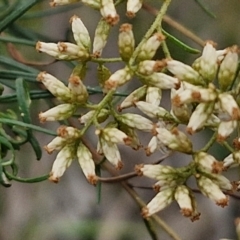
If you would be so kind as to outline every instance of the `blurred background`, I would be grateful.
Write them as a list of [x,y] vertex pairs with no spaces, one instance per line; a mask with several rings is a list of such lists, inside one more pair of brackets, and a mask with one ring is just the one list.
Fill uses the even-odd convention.
[[[117,240],[142,240],[151,239],[141,218],[140,209],[119,184],[102,184],[101,202],[97,203],[97,189],[87,183],[77,162],[73,162],[58,184],[54,184],[48,181],[32,184],[14,182],[10,188],[0,187],[0,239],[7,240]],[[217,18],[210,17],[194,0],[173,0],[168,12],[169,16],[189,29],[203,40],[212,40],[217,43],[217,48],[222,49],[232,45],[240,43],[240,29],[239,25],[240,7],[240,0],[227,0],[200,0]],[[236,239],[234,222],[235,218],[240,216],[239,201],[231,198],[229,206],[223,209],[215,205],[212,201],[201,195],[196,193],[198,208],[201,213],[200,220],[193,223],[182,216],[176,203],[172,203],[169,207],[157,214],[178,233],[182,240],[216,240],[222,238]],[[32,33],[33,39],[47,42],[72,41],[69,19],[75,14],[80,17],[88,29],[93,40],[95,28],[101,16],[98,12],[80,3],[59,7],[58,13],[52,14],[58,8],[50,8],[49,1],[37,1],[40,2],[14,23],[13,34],[24,38],[23,29],[28,29]],[[119,24],[113,28],[107,45],[103,52],[103,57],[118,57],[117,41],[119,25],[126,22],[133,24],[134,34],[138,42],[150,25],[154,18],[151,14],[144,10],[140,11],[135,18],[130,20],[125,17],[125,4],[118,9],[121,19]],[[25,145],[18,154],[19,176],[24,177],[31,177],[43,175],[49,172],[56,154],[49,155],[44,152],[41,160],[37,161],[30,145]],[[34,48],[15,44],[16,49],[29,61],[41,63],[37,69],[46,71],[66,82],[71,72],[71,67],[61,62],[57,62],[43,66],[41,64],[51,62],[52,58],[36,52]],[[146,159],[144,151],[134,152],[125,147],[121,147],[122,158],[125,164],[122,173],[131,171],[136,164],[157,160],[162,153],[156,153]],[[175,45],[167,41],[173,58],[190,64],[198,55],[189,54]],[[189,45],[200,50],[200,46],[166,23],[163,23],[164,29]],[[184,166],[191,160],[184,155],[175,154],[163,163],[175,166]],[[34,121],[38,124],[37,114],[41,111],[45,111],[48,107],[44,100],[36,101],[32,102],[31,111]],[[96,64],[89,64],[85,83],[89,86],[96,87]],[[195,150],[204,145],[210,135],[207,131],[202,134],[197,134],[193,137]],[[134,188],[146,203],[155,195],[151,189],[144,189]],[[223,159],[229,153],[216,144],[210,151],[218,159]],[[144,179],[133,179],[128,182],[138,186],[151,186],[154,182]],[[53,138],[42,134],[36,133],[37,138],[44,147]],[[96,146],[96,139],[93,128],[89,130],[87,138],[95,148]],[[235,169],[230,171],[228,175],[231,180],[239,179],[239,171]],[[159,239],[166,240],[171,239],[160,227],[158,231]],[[5,43],[0,44],[0,54],[10,56]],[[146,0],[145,3],[159,8],[162,1]],[[1,106],[3,110],[10,108],[17,111],[17,104],[12,103]],[[52,123],[46,123],[42,126],[55,131],[59,125]],[[123,65],[117,64],[107,65],[113,72]],[[125,89],[128,92],[136,88],[137,80]],[[149,140],[149,136],[142,135],[142,143],[146,144]],[[0,0],[0,6],[7,3],[14,4],[15,1]],[[102,96],[92,96],[92,101],[97,102]],[[156,59],[160,59],[164,56],[160,50]],[[169,102],[163,99],[163,105],[168,106]],[[111,176],[106,172],[102,171],[103,176]],[[5,89],[5,94],[12,89]],[[50,14],[42,16],[46,11]]]

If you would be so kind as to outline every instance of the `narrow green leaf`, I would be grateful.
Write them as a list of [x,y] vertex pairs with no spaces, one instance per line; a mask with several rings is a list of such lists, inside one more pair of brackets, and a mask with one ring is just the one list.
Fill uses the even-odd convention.
[[[24,122],[27,123],[31,123],[31,118],[29,110],[31,101],[29,93],[29,90],[27,85],[23,78],[17,78],[16,81],[16,92],[19,105],[19,108],[21,112],[21,116]],[[42,153],[41,147],[40,146],[31,129],[29,129],[28,131],[27,129],[28,138],[29,142],[31,145],[32,146],[37,158],[37,160],[41,159]]]
[[14,4],[16,5],[13,11],[5,18],[0,22],[0,32],[2,32],[4,30],[11,24],[21,16],[33,6],[37,3],[43,0],[29,0],[27,1],[18,1],[22,3],[20,4]]
[[5,42],[9,42],[14,43],[21,44],[29,46],[35,47],[36,43],[35,41],[30,41],[25,39],[13,37],[5,36],[0,36],[0,41]]
[[77,8],[75,7],[80,7],[79,3],[74,3],[76,4],[71,4],[63,6],[59,6],[55,8],[51,8],[46,10],[36,11],[25,14],[25,15],[21,18],[25,20],[26,19],[40,18],[55,15],[53,14],[67,13],[65,12],[70,11],[72,10]]
[[33,178],[23,178],[15,176],[6,171],[5,172],[6,176],[10,179],[20,182],[27,183],[35,183],[44,181],[48,179],[49,178],[49,174],[48,174],[41,176]]
[[208,15],[211,17],[216,19],[216,15],[209,10],[200,0],[195,0],[195,1],[201,8],[206,14],[207,12],[207,16]]
[[[29,92],[31,100],[38,99],[52,98],[54,97],[49,91],[41,90],[32,90]],[[0,96],[0,103],[7,103],[16,102],[17,100],[16,94],[14,93],[12,94],[11,94]]]
[[193,54],[199,54],[200,52],[199,50],[191,47],[181,41],[172,35],[167,32],[163,29],[162,30],[163,34],[167,36],[167,40],[169,40],[181,48],[185,51]]
[[0,118],[0,123],[2,123],[10,125],[14,125],[23,127],[27,130],[28,129],[30,129],[40,132],[53,136],[57,136],[56,132],[40,127],[35,125],[22,122],[23,121],[14,120],[6,118]]
[[33,68],[25,65],[16,61],[11,58],[9,58],[4,56],[0,56],[0,63],[5,64],[3,65],[9,66],[14,69],[16,69],[28,72],[38,74],[39,72],[39,70]]
[[37,75],[36,73],[31,73],[23,71],[11,70],[0,70],[0,78],[3,79],[16,80],[16,78],[21,77],[25,78],[23,79],[25,80],[36,83],[36,79]]

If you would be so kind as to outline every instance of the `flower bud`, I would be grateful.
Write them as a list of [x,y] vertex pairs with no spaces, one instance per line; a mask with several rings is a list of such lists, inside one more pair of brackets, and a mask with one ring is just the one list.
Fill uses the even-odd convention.
[[231,166],[236,166],[240,164],[240,151],[235,151],[237,152],[234,152],[227,156],[223,161],[223,166],[225,170],[229,168]]
[[68,126],[60,126],[57,130],[58,137],[59,135],[61,138],[75,140],[81,137],[80,130],[79,130],[76,128]]
[[223,163],[218,161],[212,156],[204,152],[199,152],[194,155],[194,160],[197,165],[197,169],[202,172],[205,173],[205,172],[212,173],[221,173],[223,168]]
[[151,86],[147,87],[146,99],[146,103],[147,102],[153,105],[158,106],[159,106],[159,105],[161,101],[162,95],[162,90],[160,88],[154,87],[149,87]]
[[237,103],[236,102],[232,95],[231,95],[227,93],[221,93],[223,94],[219,94],[218,98],[219,100],[220,108],[230,116],[231,120],[238,120],[240,117],[240,110]]
[[173,120],[173,118],[169,112],[163,108],[143,101],[138,101],[140,102],[136,102],[135,104],[137,108],[149,117],[152,118]]
[[237,125],[237,120],[233,120],[235,121],[221,121],[218,127],[218,133],[217,140],[220,142],[224,141],[224,140],[230,136],[232,132],[236,129]]
[[168,60],[167,63],[167,69],[179,79],[182,81],[185,81],[195,85],[200,85],[204,84],[204,83],[201,77],[197,71],[196,71],[191,67],[178,61],[174,60]]
[[187,132],[190,134],[192,134],[203,127],[208,119],[212,113],[214,109],[214,103],[199,103],[195,110],[192,114],[190,118],[189,122],[187,126]]
[[88,59],[90,55],[89,54],[87,50],[82,46],[79,46],[75,44],[66,42],[58,42],[58,44],[57,44],[59,52],[64,56],[66,57],[60,59],[69,60],[79,60],[84,61]]
[[127,11],[126,15],[130,18],[136,17],[135,16],[135,14],[141,9],[143,0],[128,0],[127,3]]
[[169,151],[164,144],[160,141],[159,140],[157,137],[158,136],[153,136],[150,141],[148,145],[145,149],[146,155],[149,156],[154,152],[157,150],[159,150],[163,153],[165,153],[165,154],[169,152]]
[[62,58],[60,59],[65,59],[66,56],[65,55],[61,55],[60,50],[59,52],[58,45],[55,43],[47,43],[38,41],[36,45],[36,49],[37,51],[46,53],[51,56],[59,59]]
[[45,146],[44,145],[44,149],[49,153],[47,154],[51,154],[54,150],[59,150],[63,148],[66,144],[67,143],[67,139],[62,137],[56,136],[58,137],[56,137],[49,143]]
[[74,60],[76,59],[81,60],[85,60],[89,58],[89,55],[85,49],[83,49],[76,45],[71,43],[63,42],[59,42],[58,44],[52,43],[47,43],[38,41],[36,45],[36,49],[40,52],[42,52],[46,53],[51,56],[52,56],[57,59],[62,60]]
[[70,89],[72,96],[72,102],[76,104],[81,104],[86,103],[86,102],[88,98],[88,93],[87,89],[81,80],[78,76],[70,76],[69,80],[68,88]]
[[96,136],[97,135],[100,135],[105,141],[113,143],[120,143],[125,144],[127,145],[131,143],[131,139],[122,131],[116,128],[112,127],[106,127],[106,128],[99,130],[99,129],[95,131]]
[[210,179],[216,184],[220,187],[220,189],[227,191],[229,191],[233,190],[233,186],[231,182],[225,177],[222,175],[216,174],[212,174],[208,176],[209,178]]
[[117,24],[119,20],[119,16],[116,11],[113,0],[101,0],[101,6],[100,10],[101,14],[106,21],[108,23],[112,26]]
[[141,165],[136,165],[135,170],[137,173],[137,174],[141,176],[141,175],[154,179],[159,180],[157,181],[163,180],[167,180],[176,178],[178,173],[176,169],[170,166],[163,165],[159,164],[158,165],[146,164],[139,164]]
[[218,76],[218,80],[220,88],[222,91],[226,91],[232,84],[237,70],[238,64],[238,50],[237,46],[230,47],[232,48],[227,49],[227,53],[222,62],[219,69]]
[[134,102],[136,102],[142,99],[146,94],[147,90],[147,86],[145,85],[141,86],[143,87],[138,88],[128,95],[118,107],[118,111],[123,111],[121,110],[132,106],[136,103]]
[[56,183],[58,182],[60,177],[63,175],[66,170],[71,164],[75,156],[75,148],[74,144],[68,144],[61,149],[56,158],[53,164],[49,179],[49,180],[54,182]]
[[77,149],[77,153],[78,161],[85,176],[89,182],[90,183],[94,185],[95,185],[97,181],[97,177],[95,173],[95,165],[93,160],[92,155],[88,148],[82,143],[80,143]]
[[164,41],[165,37],[165,36],[159,33],[157,33],[152,36],[145,42],[144,43],[141,47],[139,51],[138,55],[136,59],[139,63],[140,62],[144,60],[149,60],[153,58],[157,50],[162,42]]
[[[192,106],[187,104],[181,104],[178,106],[177,106],[173,104],[171,106],[171,112],[170,110],[171,115],[181,122],[186,124],[188,123],[192,113]],[[171,99],[173,102],[174,97],[178,94],[177,93],[181,91],[181,87],[179,90],[171,89]]]
[[37,80],[44,84],[44,85],[54,96],[60,100],[67,102],[68,102],[71,100],[72,96],[70,91],[68,87],[65,86],[65,84],[50,74],[49,74],[45,72],[40,72],[37,77]]
[[170,131],[163,127],[158,127],[160,128],[156,128],[157,134],[158,139],[167,147],[172,150],[173,150],[186,153],[192,153],[192,143],[189,139],[184,133],[180,131],[176,128],[174,128]]
[[175,191],[174,193],[174,197],[178,204],[181,210],[181,213],[186,217],[190,217],[192,216],[194,211],[194,207],[192,203],[192,198],[190,192],[191,191],[187,186],[183,185],[178,185],[180,186],[177,186]]
[[115,89],[120,86],[124,85],[126,82],[130,81],[133,75],[132,71],[127,67],[124,68],[119,70],[118,70],[110,76],[110,78],[106,81],[104,86],[105,90],[110,90]]
[[169,205],[173,200],[174,190],[174,188],[167,188],[157,194],[147,205],[147,206],[142,209],[142,215],[145,219],[146,218],[163,209]]
[[135,41],[134,36],[132,30],[132,25],[125,23],[127,24],[122,24],[120,27],[118,39],[118,44],[120,55],[123,60],[123,61],[128,62],[128,61],[132,55],[135,45]]
[[198,71],[207,83],[212,82],[215,78],[218,66],[217,61],[217,53],[213,42],[209,41],[208,41],[205,46],[203,50],[203,52],[199,62],[199,69]]
[[91,42],[88,30],[87,29],[83,23],[80,18],[75,15],[70,19],[70,21],[72,25],[72,30],[75,42],[77,43],[77,45],[84,48],[89,52]]
[[105,19],[101,19],[98,23],[97,27],[96,28],[93,43],[93,56],[96,57],[96,58],[101,56],[103,48],[104,48],[107,42],[107,38],[108,38],[111,26],[109,24]]
[[198,176],[197,177],[197,183],[200,190],[203,194],[204,195],[212,200],[218,205],[222,207],[224,207],[228,205],[228,201],[229,201],[228,197],[220,190],[220,187],[211,180],[208,178],[202,175]]
[[172,103],[176,106],[180,106],[183,104],[187,103],[198,102],[203,103],[215,101],[215,100],[217,97],[217,93],[215,88],[211,83],[208,88],[197,87],[191,88],[182,89],[176,93],[174,97],[172,99]]
[[123,162],[122,164],[120,153],[116,144],[111,142],[106,141],[102,138],[100,137],[99,141],[100,147],[99,145],[98,152],[100,153],[102,152],[108,161],[115,166],[115,168],[119,170],[120,169],[123,167]]
[[[98,115],[97,114],[97,119],[98,123],[102,123],[103,122],[108,118],[109,114],[109,110],[105,109],[101,109]],[[79,118],[80,123],[86,125],[88,121],[92,118],[95,113],[95,110],[92,110],[87,113],[83,115]]]
[[72,104],[61,104],[48,110],[44,112],[39,113],[39,116],[40,122],[50,121],[54,121],[63,120],[68,118],[72,116],[76,110],[76,106]]
[[150,132],[152,131],[154,126],[152,122],[148,119],[137,114],[127,113],[126,114],[122,114],[122,115],[118,117],[118,121],[119,121],[132,128],[137,129],[143,131]]
[[181,83],[179,79],[168,75],[160,72],[154,72],[154,73],[150,75],[143,78],[143,80],[145,83],[154,87],[157,87],[161,89],[170,89],[174,88],[177,89],[180,87]]
[[138,150],[141,146],[141,144],[138,136],[136,132],[133,128],[131,128],[124,124],[120,123],[119,125],[119,129],[128,135],[131,140],[128,144],[129,146],[135,150]]
[[139,73],[143,75],[150,75],[154,73],[155,72],[157,72],[161,71],[165,66],[166,68],[166,61],[162,60],[163,61],[156,60],[158,61],[152,60],[144,60],[146,61],[141,61],[138,65],[138,70],[137,68],[138,73]]

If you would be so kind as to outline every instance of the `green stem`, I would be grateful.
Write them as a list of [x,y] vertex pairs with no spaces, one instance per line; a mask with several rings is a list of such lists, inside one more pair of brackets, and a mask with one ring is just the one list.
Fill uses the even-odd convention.
[[154,32],[158,27],[159,25],[160,27],[164,16],[165,15],[168,8],[171,2],[171,0],[165,0],[161,7],[161,8],[156,17],[154,21],[148,30],[145,35],[142,39],[141,41],[136,48],[130,60],[129,61],[129,65],[133,65],[134,62],[143,44],[151,37]]
[[91,60],[92,62],[101,63],[109,63],[122,62],[122,59],[120,58],[92,58]]
[[94,122],[94,118],[95,120],[103,107],[104,108],[107,103],[111,100],[113,95],[114,95],[115,90],[110,90],[107,94],[98,105],[97,109],[91,119],[89,120],[81,131],[81,136],[83,136],[88,129],[92,124]]
[[217,136],[217,132],[215,132],[212,136],[208,142],[200,151],[203,152],[207,152],[211,146],[215,143]]
[[19,121],[6,118],[0,118],[0,123],[2,123],[10,125],[14,125],[23,127],[27,129],[31,129],[36,131],[48,134],[48,135],[57,136],[56,132],[54,132],[44,128],[31,124],[26,123]]
[[9,179],[14,180],[19,182],[28,183],[35,183],[44,181],[48,179],[49,178],[49,174],[34,178],[25,178],[17,177],[13,175],[6,171],[4,171],[4,172]]

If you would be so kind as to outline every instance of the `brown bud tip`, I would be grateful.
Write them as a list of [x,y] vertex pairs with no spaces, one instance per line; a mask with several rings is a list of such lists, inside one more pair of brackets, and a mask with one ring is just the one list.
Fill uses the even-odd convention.
[[194,132],[192,128],[191,127],[187,127],[187,129],[186,130],[188,134],[192,135]]
[[143,150],[145,150],[146,156],[149,156],[153,153],[151,152],[149,147],[147,147]]
[[43,147],[45,151],[49,154],[52,154],[53,150],[54,149],[51,149],[46,146]]
[[36,44],[36,47],[35,47],[37,51],[42,52],[40,51],[41,47],[41,42],[39,40]]
[[60,126],[57,130],[57,135],[61,137],[62,137],[66,136],[67,132],[66,130],[66,126]]
[[187,217],[191,217],[192,215],[192,209],[184,208],[182,208],[180,212],[181,212],[183,216]]
[[191,221],[193,222],[200,219],[200,217],[201,213],[198,213],[196,214],[191,217]]
[[41,123],[45,123],[46,121],[46,117],[42,117],[42,112],[40,112],[39,115],[39,119]]
[[240,149],[240,141],[238,141],[238,138],[236,138],[233,140],[233,144],[234,148],[239,149]]
[[214,162],[211,167],[212,167],[212,173],[218,174],[222,172],[223,170],[223,162]]
[[192,98],[195,100],[200,101],[201,99],[201,94],[199,92],[195,91],[193,91],[192,94]]
[[180,107],[182,105],[179,95],[175,95],[177,96],[174,96],[172,100],[172,104],[178,107]]
[[135,13],[131,11],[128,11],[126,14],[127,17],[130,18],[134,18],[135,17]]
[[161,188],[159,185],[153,185],[153,188],[155,192],[160,192]]
[[116,170],[121,170],[123,167],[123,162],[120,160],[119,160],[116,167]]
[[127,23],[123,24],[120,26],[119,32],[128,32],[132,30],[132,25]]
[[143,207],[141,213],[142,217],[144,218],[148,218],[149,216],[149,211],[147,207]]
[[211,40],[207,40],[206,42],[205,40],[205,46],[207,43],[211,44],[215,49],[217,45],[217,43]]
[[107,23],[111,25],[112,26],[116,25],[119,21],[119,15],[114,16],[114,17],[110,15],[108,15],[105,19]]
[[217,137],[217,141],[221,143],[222,142],[226,139],[226,137],[221,135],[218,135]]
[[78,16],[77,15],[73,15],[70,19],[69,22],[72,23],[74,19],[78,18]]
[[69,83],[74,84],[72,85],[78,86],[79,85],[81,80],[78,76],[72,75],[71,75],[69,79],[68,78]]
[[51,174],[53,173],[50,173],[50,177],[48,178],[51,182],[58,183],[60,179],[57,177],[55,177]]
[[124,138],[123,140],[126,146],[127,145],[131,145],[132,141],[133,140],[129,137]]
[[166,38],[163,34],[159,33],[155,33],[155,36],[157,36],[157,39],[160,41],[164,41]]
[[229,201],[229,198],[226,196],[225,198],[221,199],[216,202],[217,205],[223,207],[227,206]]
[[48,4],[52,7],[55,7],[56,5],[56,3],[52,2],[51,2]]
[[144,165],[142,164],[138,164],[140,165],[136,165],[134,169],[138,176],[142,176],[143,174],[142,170],[140,169],[143,168]]
[[97,184],[98,178],[96,175],[89,175],[87,178],[88,182],[93,185],[95,186]]
[[41,82],[44,80],[44,76],[43,75],[47,73],[44,71],[42,72],[41,72],[38,74],[36,79]]

